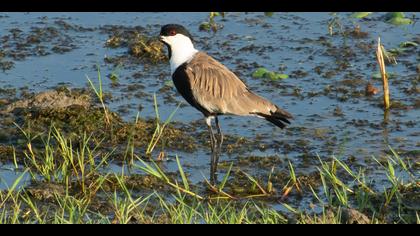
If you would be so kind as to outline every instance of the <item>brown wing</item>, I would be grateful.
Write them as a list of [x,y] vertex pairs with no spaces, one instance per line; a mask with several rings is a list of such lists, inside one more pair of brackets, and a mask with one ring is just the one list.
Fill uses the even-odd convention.
[[248,90],[247,89],[247,86],[232,72],[222,64],[217,61],[203,52],[199,52],[194,58],[187,66],[187,73],[192,73],[192,87],[197,93],[209,95],[215,98],[220,98],[229,99],[237,96]]
[[202,106],[212,113],[225,113],[229,112],[228,107],[228,101],[239,98],[248,91],[247,87],[236,75],[223,65],[203,52],[200,52],[195,55],[194,59],[187,64],[186,72],[190,81],[192,93],[195,99]]
[[[266,99],[250,91],[247,87],[236,75],[223,65],[203,52],[199,52],[194,57],[186,66],[183,71],[187,76],[192,98],[189,98],[196,103],[195,107],[201,110],[203,107],[209,114],[223,114],[246,115],[255,115],[265,118],[273,123],[270,119],[283,119],[282,122],[288,123],[287,118],[291,118],[291,115]],[[278,123],[276,125],[281,127]]]
[[225,66],[203,52],[199,52],[186,66],[185,71],[188,75],[191,91],[194,98],[199,104],[211,113],[231,114],[240,115],[251,115],[255,113],[265,113],[269,114],[270,108],[274,109],[274,105],[270,103],[270,102],[251,92],[243,82],[232,72]]

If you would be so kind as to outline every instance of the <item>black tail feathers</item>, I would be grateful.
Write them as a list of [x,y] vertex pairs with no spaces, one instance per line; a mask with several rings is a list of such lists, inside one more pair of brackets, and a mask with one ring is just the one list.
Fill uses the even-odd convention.
[[265,118],[268,121],[282,129],[286,127],[286,124],[290,124],[290,121],[287,119],[293,119],[293,116],[289,113],[279,108],[275,112],[270,115],[259,113],[258,115]]
[[281,128],[281,129],[285,128],[286,124],[284,123],[290,124],[290,121],[285,118],[277,118],[272,116],[268,116],[264,118],[266,119],[266,120]]

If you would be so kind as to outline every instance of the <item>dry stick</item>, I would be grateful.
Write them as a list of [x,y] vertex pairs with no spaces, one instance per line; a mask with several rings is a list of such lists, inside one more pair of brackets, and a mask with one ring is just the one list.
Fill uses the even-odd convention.
[[378,45],[376,53],[379,66],[382,77],[383,84],[384,98],[384,110],[388,110],[390,108],[389,93],[388,80],[385,69],[385,65],[384,61],[383,52],[380,41],[380,38],[378,38]]

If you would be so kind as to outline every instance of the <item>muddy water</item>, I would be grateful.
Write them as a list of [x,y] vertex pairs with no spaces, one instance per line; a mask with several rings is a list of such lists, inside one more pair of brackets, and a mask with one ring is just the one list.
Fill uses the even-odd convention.
[[[223,117],[221,121],[223,132],[253,141],[250,149],[239,144],[223,155],[220,160],[238,163],[238,159],[254,156],[261,158],[272,155],[280,161],[275,165],[278,171],[284,171],[285,165],[278,164],[287,159],[295,164],[298,174],[312,173],[318,164],[317,155],[324,159],[334,155],[369,168],[372,155],[380,157],[389,151],[388,144],[403,154],[411,151],[411,158],[419,160],[418,152],[413,152],[420,149],[419,73],[416,68],[420,60],[420,46],[397,57],[397,65],[388,66],[388,71],[397,75],[390,79],[391,100],[401,105],[392,109],[384,121],[381,93],[373,96],[365,96],[365,87],[368,82],[381,89],[381,82],[371,76],[378,72],[375,55],[375,42],[379,36],[387,49],[396,48],[404,41],[414,41],[420,44],[420,25],[394,26],[387,23],[382,19],[383,13],[377,13],[365,20],[349,19],[349,13],[338,14],[344,36],[338,26],[333,27],[333,36],[328,33],[328,22],[334,17],[327,13],[276,13],[270,18],[261,13],[227,13],[226,17],[215,19],[223,27],[215,33],[199,31],[199,25],[208,18],[208,13],[0,13],[0,37],[8,36],[0,44],[1,51],[16,50],[19,39],[14,38],[14,32],[25,38],[38,28],[53,28],[52,35],[39,44],[20,47],[26,54],[22,56],[7,56],[2,59],[13,63],[12,67],[0,72],[0,88],[7,89],[17,88],[17,96],[22,91],[39,92],[61,85],[78,88],[88,88],[86,77],[96,78],[96,65],[100,66],[107,92],[113,95],[108,101],[110,108],[124,117],[127,121],[133,120],[137,113],[142,117],[154,118],[153,93],[157,95],[161,117],[166,118],[183,100],[170,84],[170,71],[167,62],[152,63],[127,60],[118,67],[104,59],[127,55],[127,48],[111,48],[104,46],[111,34],[110,28],[139,28],[151,36],[157,35],[163,23],[180,23],[189,28],[197,42],[197,48],[206,51],[229,67],[255,91],[292,113],[295,118],[287,129],[281,130],[259,119],[242,117]],[[176,163],[170,158],[179,155],[192,180],[199,182],[208,175],[209,149],[202,147],[196,151],[188,153],[175,149],[168,151],[169,159],[166,165],[169,170],[176,170]],[[206,129],[200,113],[188,106],[182,106],[175,116],[174,121],[194,126],[197,130],[192,134],[205,133]],[[289,78],[277,81],[252,78],[251,73],[260,67],[288,74]],[[270,168],[241,161],[242,168],[256,175],[268,176]],[[10,163],[0,163],[0,177],[9,185],[18,174],[11,171]],[[113,72],[118,76],[117,86],[107,77]],[[113,171],[119,170],[118,164],[109,168]],[[361,33],[355,32],[356,25],[360,26]]]

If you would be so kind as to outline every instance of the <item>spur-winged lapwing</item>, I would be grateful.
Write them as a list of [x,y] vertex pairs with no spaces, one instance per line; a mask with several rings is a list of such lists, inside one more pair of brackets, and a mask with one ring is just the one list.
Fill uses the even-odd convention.
[[[175,24],[169,24],[161,27],[160,39],[167,47],[170,60],[171,75],[175,86],[178,91],[188,103],[203,113],[210,133],[211,146],[212,156],[211,160],[210,179],[213,184],[216,179],[217,165],[223,140],[223,135],[218,120],[218,115],[227,115],[254,116],[263,118],[281,128],[284,128],[286,123],[290,124],[288,119],[292,119],[292,115],[266,99],[254,93],[232,72],[226,67],[216,60],[205,53],[194,48],[192,36],[183,26]],[[218,136],[217,139],[213,131],[211,121],[214,118]]]

